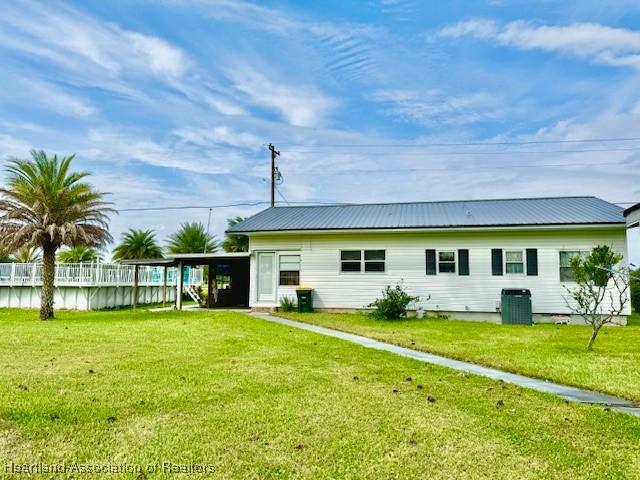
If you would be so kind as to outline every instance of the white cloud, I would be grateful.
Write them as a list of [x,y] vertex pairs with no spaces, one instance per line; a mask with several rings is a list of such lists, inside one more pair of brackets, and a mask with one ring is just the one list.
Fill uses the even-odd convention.
[[468,124],[494,117],[499,113],[496,109],[499,103],[496,97],[485,92],[477,92],[466,95],[451,95],[439,90],[431,90],[419,91],[400,89],[375,91],[371,97],[375,101],[387,106],[387,113],[409,120],[423,122],[435,122],[453,124]]
[[250,102],[259,106],[274,110],[284,119],[292,125],[303,126],[317,126],[323,123],[329,113],[337,107],[337,100],[323,94],[311,86],[293,85],[282,78],[270,78],[249,65],[237,64],[227,70],[227,74],[233,83],[234,88],[245,95]]
[[357,79],[367,79],[368,81],[384,72],[379,67],[379,52],[388,46],[389,41],[384,30],[365,24],[341,22],[323,22],[293,13],[288,10],[270,7],[241,0],[193,0],[186,2],[166,0],[168,3],[200,7],[208,17],[219,21],[232,22],[254,29],[287,38],[294,43],[304,42],[325,66],[330,74],[340,78]]
[[41,4],[29,1],[3,5],[3,13],[0,17],[0,25],[7,33],[0,34],[0,44],[8,48],[20,50],[36,56],[45,58],[73,69],[83,71],[90,67],[97,68],[107,75],[115,76],[136,73],[146,74],[150,72],[160,77],[178,78],[182,76],[189,66],[189,60],[180,49],[157,37],[127,30],[116,25],[98,21],[92,17],[69,7],[61,5]]
[[25,158],[28,153],[33,147],[31,143],[9,135],[0,133],[0,165],[7,158],[15,157],[20,158]]
[[169,143],[161,143],[145,137],[137,137],[132,134],[116,130],[102,129],[94,129],[89,131],[85,146],[78,151],[78,155],[103,161],[125,163],[133,161],[141,162],[151,166],[208,174],[230,173],[231,166],[240,168],[242,164],[242,158],[232,155],[227,152],[222,155],[217,150],[212,150],[204,154],[200,151],[186,146]]
[[24,78],[20,80],[20,89],[16,95],[24,95],[29,97],[30,101],[46,107],[62,115],[77,117],[87,117],[96,113],[96,108],[87,100],[77,96],[72,95],[49,83]]
[[220,144],[229,146],[249,149],[255,151],[259,149],[264,142],[254,135],[246,132],[238,132],[226,126],[217,126],[212,128],[196,127],[187,127],[179,129],[174,132],[181,140],[199,145],[208,146],[212,144]]
[[594,23],[575,23],[567,25],[537,25],[523,21],[516,21],[501,25],[490,20],[474,19],[461,22],[441,29],[439,35],[443,37],[457,38],[467,36],[487,40],[493,40],[499,44],[526,50],[544,50],[584,59],[596,63],[614,66],[626,66],[640,69],[640,31],[622,28],[616,28]]

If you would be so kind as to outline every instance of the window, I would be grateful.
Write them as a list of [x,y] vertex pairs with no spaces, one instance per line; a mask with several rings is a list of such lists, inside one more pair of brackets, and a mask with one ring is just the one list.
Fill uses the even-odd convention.
[[341,253],[341,272],[385,272],[385,265],[386,255],[384,250],[343,250]]
[[575,281],[571,265],[571,259],[575,257],[584,257],[590,253],[586,251],[560,251],[560,281]]
[[217,264],[215,268],[215,282],[217,290],[227,289],[231,288],[231,269],[229,264]]
[[385,250],[364,250],[365,272],[385,272]]
[[341,251],[341,272],[361,272],[361,250],[350,250],[348,251]]
[[279,285],[284,286],[295,286],[299,285],[300,273],[300,255],[279,255]]
[[524,274],[524,258],[523,251],[519,250],[520,251],[505,251],[505,272],[508,274]]
[[438,254],[438,269],[439,273],[456,273],[456,266],[455,251],[439,251]]

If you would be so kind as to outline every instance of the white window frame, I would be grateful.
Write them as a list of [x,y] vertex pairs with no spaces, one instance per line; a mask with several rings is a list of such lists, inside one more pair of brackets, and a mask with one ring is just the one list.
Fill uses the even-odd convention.
[[[453,274],[453,275],[457,274],[458,268],[457,264],[458,260],[457,255],[457,250],[436,250],[436,254],[437,274],[445,274],[443,275]],[[449,264],[453,262],[454,268],[452,272],[440,271],[440,263],[447,263]],[[440,253],[453,253],[453,261],[440,261]]]
[[[340,274],[350,275],[359,274],[363,273],[363,251],[355,248],[348,248],[344,249],[340,249],[338,252],[338,270]],[[342,264],[345,262],[355,263],[358,262],[360,266],[360,270],[356,271],[342,271]],[[360,256],[359,260],[342,260],[342,252],[355,252],[360,251]]]
[[[527,272],[526,265],[526,254],[524,249],[517,249],[504,249],[503,252],[504,257],[503,262],[504,275],[523,275]],[[515,252],[520,252],[522,256],[522,262],[507,262],[507,253],[513,253]],[[517,264],[522,263],[523,271],[521,272],[507,272],[507,263],[512,264]]]
[[562,253],[577,253],[586,256],[590,254],[590,249],[575,248],[570,248],[564,249],[558,250],[558,278],[560,282],[564,283],[566,282],[575,283],[575,279],[563,280],[561,274],[563,268],[568,268],[562,266],[561,262],[561,258]]
[[[385,248],[369,248],[365,249],[349,248],[345,248],[338,251],[338,261],[339,259],[338,270],[339,274],[352,275],[356,274],[379,275],[387,273],[387,257]],[[354,263],[359,261],[357,260],[342,260],[342,252],[353,252],[360,251],[360,271],[342,271],[342,262],[350,262]],[[382,251],[384,254],[384,260],[365,260],[365,251]],[[377,263],[381,261],[384,265],[384,271],[366,271],[366,263]]]
[[[278,287],[295,287],[300,285],[301,266],[302,262],[300,252],[279,252],[278,257],[278,277],[277,279]],[[280,283],[281,279],[280,275],[281,271],[297,271],[295,270],[284,270],[280,267],[282,266],[281,262],[283,257],[298,257],[298,270],[297,268],[298,276],[298,283],[294,285],[284,285]]]
[[[362,257],[363,265],[362,273],[371,274],[382,274],[386,273],[386,249],[377,248],[375,249],[362,249]],[[377,252],[382,251],[383,253],[384,259],[382,260],[377,259],[369,260],[366,259],[366,252],[370,252],[374,251]],[[383,263],[383,271],[367,271],[366,269],[367,263]]]

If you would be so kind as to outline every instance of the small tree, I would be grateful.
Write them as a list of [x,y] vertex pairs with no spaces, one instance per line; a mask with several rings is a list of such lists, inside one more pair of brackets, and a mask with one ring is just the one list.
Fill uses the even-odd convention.
[[99,250],[95,248],[82,245],[79,245],[71,247],[59,251],[57,257],[58,261],[62,263],[77,263],[100,262],[102,261],[102,256]]
[[619,265],[623,258],[620,254],[615,253],[610,247],[603,245],[594,248],[588,256],[584,257],[577,256],[571,259],[571,267],[576,284],[574,288],[565,287],[569,295],[569,299],[565,298],[567,304],[574,314],[580,315],[591,328],[591,334],[587,348],[590,352],[600,330],[606,324],[613,323],[614,319],[623,312],[629,300],[629,280],[628,269]]
[[167,251],[172,254],[193,253],[215,253],[219,247],[214,235],[209,234],[202,223],[196,222],[184,222],[180,227],[178,231],[169,236]]
[[4,249],[5,248],[0,248],[0,263],[13,263],[14,259],[8,250]]
[[14,262],[19,263],[38,263],[42,261],[42,259],[39,248],[24,246],[15,251],[12,255]]
[[[130,229],[122,235],[121,241],[114,250],[112,257],[114,261],[138,259],[148,259],[163,258],[162,248],[157,244],[154,230],[142,230]],[[135,309],[138,300],[139,268],[137,264],[134,268],[133,303]]]
[[[229,233],[225,233],[225,238],[222,243],[222,247],[225,252],[247,252],[249,247],[249,238],[245,235]],[[245,218],[238,216],[227,219],[227,228],[231,228],[245,220]]]
[[367,306],[375,308],[371,315],[377,318],[387,320],[395,320],[406,317],[407,313],[407,307],[413,302],[419,301],[419,297],[415,296],[410,296],[403,288],[402,284],[398,284],[394,287],[386,286],[384,290],[382,298],[377,299]]
[[640,312],[640,268],[630,272],[630,291],[632,307],[636,312]]

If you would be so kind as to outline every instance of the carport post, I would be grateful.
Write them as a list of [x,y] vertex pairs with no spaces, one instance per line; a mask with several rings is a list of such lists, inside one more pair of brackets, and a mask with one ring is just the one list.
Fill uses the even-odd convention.
[[166,302],[167,290],[167,266],[163,267],[163,276],[162,305],[164,307]]
[[213,290],[212,286],[214,278],[215,268],[215,262],[209,261],[208,265],[207,286],[207,308],[213,308]]
[[176,289],[177,287],[176,300],[176,309],[181,311],[182,307],[183,281],[183,262],[179,260],[178,264],[177,281]]
[[135,265],[134,266],[134,280],[133,284],[132,301],[132,308],[135,310],[137,307],[138,300],[139,278],[139,265],[137,264]]

